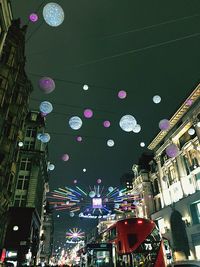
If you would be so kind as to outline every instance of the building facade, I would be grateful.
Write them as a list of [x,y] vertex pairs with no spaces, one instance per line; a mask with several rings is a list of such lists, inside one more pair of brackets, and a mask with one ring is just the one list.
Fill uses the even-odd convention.
[[[24,224],[24,215],[27,221],[26,223],[29,227],[25,234],[21,234],[19,239],[17,239],[13,242],[12,237],[13,227],[11,218],[6,236],[5,248],[8,250],[13,250],[17,251],[19,265],[26,261],[27,255],[30,255],[29,259],[29,263],[33,261],[34,265],[39,260],[42,242],[42,228],[47,218],[45,213],[46,199],[46,194],[49,190],[48,182],[49,178],[48,169],[48,148],[46,143],[43,143],[37,138],[38,134],[43,133],[45,128],[45,118],[38,112],[31,111],[28,114],[25,121],[21,139],[21,143],[18,147],[18,161],[16,169],[16,181],[12,207],[10,210],[12,219],[13,215],[13,212],[15,212],[19,225],[15,225],[20,229]],[[23,210],[23,216],[18,216],[20,215]]]
[[[154,152],[154,158],[150,164],[151,169],[149,173],[150,179],[152,183],[153,191],[154,212],[151,213],[151,218],[157,222],[163,236],[169,240],[176,259],[188,258],[195,259],[200,259],[200,121],[200,85],[198,85],[170,120],[170,129],[167,131],[162,131],[153,139],[148,148]],[[166,148],[173,144],[178,148],[173,157],[166,153]]]
[[[0,196],[0,248],[2,248],[8,219],[8,212],[9,205],[11,205],[14,194],[15,185],[16,169],[18,158],[18,153],[17,149],[19,140],[21,135],[21,130],[28,111],[29,98],[32,91],[32,86],[25,73],[25,41],[26,27],[20,27],[20,20],[13,20],[6,34],[4,32],[4,44],[1,51],[0,64],[1,65],[0,70],[0,189],[1,187]],[[6,1],[0,1],[0,8],[5,5]],[[9,19],[7,19],[5,30],[5,32],[9,24]]]

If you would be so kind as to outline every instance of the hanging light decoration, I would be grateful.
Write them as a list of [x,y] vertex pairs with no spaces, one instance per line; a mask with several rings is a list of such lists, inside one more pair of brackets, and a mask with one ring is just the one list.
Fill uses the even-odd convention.
[[48,133],[44,133],[40,135],[40,138],[41,142],[46,143],[48,143],[50,140],[50,135]]
[[71,128],[71,129],[75,130],[79,130],[82,126],[82,122],[81,118],[77,116],[74,116],[70,118],[69,121],[69,125]]
[[114,146],[114,141],[111,139],[110,138],[107,142],[107,146],[112,147]]
[[143,142],[141,142],[140,145],[141,147],[145,147],[145,143]]
[[195,130],[192,128],[191,127],[188,131],[189,136],[190,135],[194,135],[195,134]]
[[153,95],[153,101],[155,104],[159,104],[161,101],[161,97],[159,95],[155,95],[154,97]]
[[93,115],[93,111],[90,109],[85,109],[84,112],[84,117],[87,118],[92,118]]
[[64,20],[64,12],[61,6],[56,3],[49,3],[45,5],[43,9],[43,16],[45,21],[49,26],[56,27],[62,24]]
[[127,131],[125,132],[129,132],[133,131],[133,130],[137,123],[135,118],[131,115],[124,115],[120,120],[119,124],[122,130]]
[[52,92],[53,90],[54,92],[55,87],[55,83],[53,79],[49,77],[42,77],[39,81],[39,88],[46,94],[48,94]]
[[110,186],[109,188],[108,186],[108,191],[111,192],[115,189],[114,188]]
[[89,194],[90,198],[96,197],[95,196],[95,192],[94,191],[90,191]]
[[141,126],[138,124],[137,123],[133,129],[134,134],[135,133],[139,133],[141,130]]
[[63,162],[64,161],[68,161],[69,159],[69,155],[67,154],[63,154],[62,157]]
[[48,170],[52,171],[53,170],[55,169],[55,165],[53,164],[49,164],[48,166]]
[[24,147],[22,146],[24,145],[22,141],[20,141],[19,143],[18,141],[18,146],[20,147]]
[[171,158],[176,157],[178,155],[179,151],[178,147],[174,144],[170,144],[166,149],[166,154]]
[[82,137],[81,136],[77,136],[76,139],[77,142],[82,142]]
[[74,215],[74,212],[71,212],[69,213],[70,217],[74,217],[75,213]]
[[118,98],[123,99],[125,99],[127,95],[126,91],[122,90],[121,89],[118,93]]
[[29,16],[29,20],[34,23],[38,21],[38,15],[35,13],[31,13]]
[[42,112],[44,114],[48,114],[52,112],[53,108],[52,104],[51,103],[47,101],[43,101],[43,103],[42,101],[39,107],[41,113]]
[[101,179],[97,179],[97,183],[99,184],[103,181]]
[[78,180],[77,182],[77,179],[74,179],[73,182],[75,184],[77,184]]
[[103,123],[103,125],[105,128],[109,128],[111,124],[109,120],[105,120]]
[[89,88],[89,86],[85,84],[84,86],[83,84],[83,90],[87,91]]
[[159,123],[159,126],[160,130],[165,131],[169,130],[170,126],[170,121],[166,119],[162,119]]

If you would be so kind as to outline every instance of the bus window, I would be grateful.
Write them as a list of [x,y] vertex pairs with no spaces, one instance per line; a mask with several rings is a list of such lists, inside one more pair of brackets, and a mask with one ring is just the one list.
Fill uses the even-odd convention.
[[137,235],[135,234],[128,234],[127,236],[129,247],[133,247],[137,242],[138,240],[137,239]]
[[115,227],[111,229],[110,232],[110,240],[115,239],[117,235],[116,228],[117,227]]

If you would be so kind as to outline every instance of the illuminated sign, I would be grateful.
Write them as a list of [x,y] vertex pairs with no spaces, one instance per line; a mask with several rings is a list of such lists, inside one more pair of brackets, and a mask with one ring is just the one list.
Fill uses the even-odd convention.
[[16,258],[17,256],[17,251],[7,251],[6,254],[6,258]]
[[102,198],[93,198],[92,201],[92,206],[94,210],[96,208],[99,209],[97,208],[101,209],[102,207]]

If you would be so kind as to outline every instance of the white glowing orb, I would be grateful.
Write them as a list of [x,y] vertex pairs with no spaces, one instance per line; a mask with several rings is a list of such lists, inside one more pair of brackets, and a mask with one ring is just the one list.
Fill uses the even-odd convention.
[[83,172],[86,172],[86,168],[83,168]]
[[141,130],[141,126],[139,124],[135,124],[137,125],[133,128],[133,132],[135,133],[139,133]]
[[62,24],[64,20],[64,12],[61,6],[56,3],[49,3],[45,5],[43,9],[43,17],[45,21],[49,26],[56,27]]
[[83,90],[85,90],[85,91],[89,89],[89,86],[85,84],[84,86],[83,84]]
[[143,142],[141,142],[140,145],[141,147],[145,147],[145,143]]
[[156,105],[157,104],[161,102],[161,97],[159,95],[155,95],[154,97],[153,95],[153,101]]
[[13,231],[18,231],[19,227],[15,225],[13,228]]
[[71,129],[75,130],[79,130],[82,126],[82,122],[81,118],[77,116],[72,116],[74,117],[71,117],[69,121],[69,125],[71,128]]
[[107,142],[107,146],[112,147],[114,146],[114,141],[111,139],[110,138]]
[[55,165],[53,164],[49,164],[48,169],[49,170],[51,171],[55,169]]
[[133,131],[133,130],[137,123],[136,119],[131,115],[124,115],[120,120],[119,124],[122,130],[127,131],[125,132],[129,132]]
[[23,145],[23,142],[19,141],[21,142],[18,142],[18,146],[21,147],[23,147],[24,143]]
[[189,136],[190,135],[194,135],[195,134],[195,130],[192,128],[191,127],[188,131]]

